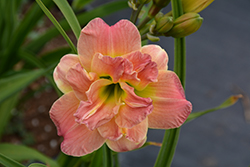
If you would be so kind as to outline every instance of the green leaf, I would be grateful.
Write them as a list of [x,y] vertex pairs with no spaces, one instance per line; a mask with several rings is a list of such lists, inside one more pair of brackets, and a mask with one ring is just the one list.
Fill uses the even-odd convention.
[[[80,23],[80,25],[84,26],[86,24],[92,19],[96,17],[102,17],[106,16],[123,9],[128,8],[127,1],[125,0],[121,0],[123,1],[116,1],[108,3],[98,7],[90,11],[77,15],[77,17]],[[34,53],[38,53],[43,47],[46,43],[58,35],[59,35],[59,33],[55,27],[53,27],[49,29],[43,34],[36,39],[30,42],[24,49]],[[71,28],[70,27],[67,22],[68,21],[63,20],[59,22],[65,31],[67,31]]]
[[75,47],[73,43],[68,36],[61,26],[50,12],[42,2],[41,0],[36,0],[36,1],[41,8],[50,20],[55,26],[57,29],[61,34],[64,38],[71,48],[73,52],[73,53],[77,53],[76,47]]
[[[15,63],[19,60],[16,53],[17,52],[24,41],[27,35],[37,23],[43,15],[44,15],[42,10],[40,8],[36,3],[34,3],[31,8],[27,11],[24,17],[17,28],[16,28],[14,33],[13,34],[7,49],[6,50],[6,51],[1,58],[0,65],[0,74],[4,73],[3,72],[8,70],[12,68]],[[51,7],[53,4],[54,3],[50,0],[44,0],[44,4],[46,4],[46,6]]]
[[192,113],[190,114],[185,123],[189,122],[201,116],[214,111],[226,108],[236,103],[239,98],[242,98],[242,95],[234,95],[232,96],[231,96],[227,99],[220,105],[214,108],[203,111]]
[[66,1],[68,0],[53,0],[56,4],[63,14],[67,21],[74,33],[77,40],[79,38],[81,30],[81,28],[76,16],[73,11],[68,2]]
[[28,147],[22,145],[6,144],[0,144],[0,153],[5,155],[17,161],[30,160],[37,160],[49,165],[51,167],[59,167],[59,165],[55,161],[44,155],[39,152],[38,151]]
[[29,167],[48,167],[46,165],[39,163],[33,163],[28,166]]
[[77,10],[83,9],[85,5],[86,5],[93,1],[94,0],[83,0],[85,1],[81,0],[74,0],[72,4],[72,7]]
[[0,164],[1,164],[7,167],[25,167],[25,166],[19,163],[14,160],[13,160],[10,158],[0,153]]
[[11,113],[12,109],[16,106],[18,100],[19,94],[20,93],[17,93],[15,94],[2,102],[0,105],[0,140],[1,138],[1,137],[6,126],[11,117]]
[[27,86],[33,81],[38,78],[42,75],[46,73],[50,68],[48,70],[40,69],[27,72],[22,72],[15,75],[9,76],[11,77],[2,78],[0,81],[0,93],[1,91],[0,98],[0,103],[21,90]]

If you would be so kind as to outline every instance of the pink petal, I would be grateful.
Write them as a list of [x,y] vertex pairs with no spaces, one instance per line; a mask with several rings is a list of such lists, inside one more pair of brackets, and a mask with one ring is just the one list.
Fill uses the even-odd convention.
[[127,59],[125,57],[124,62],[124,72],[121,77],[120,80],[120,82],[125,82],[130,84],[131,85],[135,86],[139,84],[140,80],[137,76],[137,72],[133,70],[135,69],[132,68],[134,68],[132,63]]
[[123,99],[123,100],[125,103],[125,105],[121,106],[120,109],[119,113],[116,117],[116,120],[115,120],[118,126],[124,128],[130,128],[138,124],[144,120],[145,118],[146,120],[147,115],[151,113],[153,109],[152,100],[149,98],[144,98],[137,96],[134,92],[134,88],[133,88],[129,86],[125,83],[120,83],[121,87],[125,92],[126,94]]
[[135,51],[140,50],[141,46],[141,37],[139,32],[136,26],[131,22],[127,20],[121,20],[118,22],[113,26],[111,26],[110,30],[111,34],[110,38],[111,42],[111,46],[109,55],[112,57],[121,56],[129,53]]
[[80,102],[76,97],[73,91],[66,94],[65,94],[56,101],[52,106],[49,112],[50,114],[50,116],[57,128],[58,134],[60,136],[61,136],[67,133],[75,124],[75,119],[73,115],[76,111]]
[[97,75],[94,73],[89,73],[89,74],[84,70],[80,64],[81,63],[79,63],[70,68],[66,76],[67,79],[69,83],[73,89],[76,95],[79,99],[83,101],[87,100],[86,92],[89,88],[92,83],[97,79]]
[[185,99],[185,95],[182,86],[178,77],[174,72],[170,71],[160,70],[158,77],[158,82],[151,83],[142,91],[135,92],[140,96],[145,97],[150,97],[153,101],[154,110],[148,117],[149,127],[151,128],[166,129],[179,127],[186,119],[192,110],[192,106],[190,102]]
[[168,66],[167,67],[168,60],[168,56],[165,50],[160,47],[161,46],[155,45],[146,45],[141,48],[141,52],[144,53],[148,54],[152,57],[152,61],[156,62],[158,69],[159,70],[167,70]]
[[113,118],[112,120],[111,120],[105,124],[101,125],[103,126],[98,127],[98,130],[101,136],[106,139],[113,140],[117,140],[121,138],[123,136],[122,129],[118,127],[118,126],[115,122]]
[[91,64],[93,56],[97,53],[101,53],[104,55],[108,55],[109,45],[108,43],[110,34],[110,28],[102,19],[98,18],[96,18],[89,22],[87,26],[85,26],[82,30],[78,41],[77,48],[81,63],[85,70],[90,71],[91,67]]
[[134,24],[127,20],[122,20],[117,23],[113,26],[108,26],[101,18],[96,18],[89,22],[87,26],[82,30],[78,43],[78,54],[79,52],[81,62],[84,68],[89,72],[91,67],[90,65],[92,61],[93,56],[97,53],[101,53],[103,55],[114,57],[124,55],[133,51],[140,50],[141,45],[141,41],[139,32]]
[[[81,102],[75,114],[73,115],[76,117],[76,121],[80,124],[86,124],[92,131],[98,124],[98,123],[102,121],[106,119],[111,119],[113,114],[115,114],[111,112],[116,112],[116,109],[112,109],[116,106],[114,105],[103,107],[103,104],[106,100],[108,95],[104,95],[102,94],[102,90],[108,85],[112,83],[110,80],[104,79],[99,79],[92,84],[89,89],[86,93],[88,98],[88,101],[81,101]],[[98,117],[103,119],[103,120],[99,120],[97,119]],[[97,118],[94,118],[96,113],[97,113]],[[89,118],[93,115],[93,118],[89,119]],[[104,113],[98,113],[100,112],[106,112]]]
[[185,99],[185,96],[183,88],[180,81],[178,77],[174,72],[170,71],[160,70],[158,76],[157,80],[159,81],[150,83],[143,91],[140,91],[136,92],[139,96],[144,97],[149,97],[153,99],[153,101],[156,96],[156,98],[161,97],[168,98]]
[[105,139],[102,137],[101,136],[97,130],[91,131],[84,125],[80,125],[76,124],[75,128],[72,128],[71,131],[64,135],[64,140],[61,144],[61,149],[65,154],[75,156],[82,156],[90,153],[100,148],[104,143],[106,139]]
[[191,112],[192,108],[192,106],[190,102],[184,99],[180,99],[162,98],[155,98],[153,101],[154,110],[153,111],[148,117],[149,128],[164,129],[176,128],[180,126],[184,123],[188,116]]
[[108,122],[118,113],[120,105],[115,103],[115,101],[111,101],[111,100],[108,102],[103,102],[102,106],[101,106],[96,110],[94,114],[91,115],[85,119],[82,120],[82,124],[84,124],[91,130],[92,130]]
[[68,55],[63,56],[60,61],[56,68],[55,68],[53,76],[55,81],[55,82],[60,90],[64,93],[66,93],[72,90],[72,89],[69,83],[66,78],[66,75],[69,69],[76,64],[79,63],[79,59],[77,55],[72,54],[68,54]]
[[74,156],[82,156],[86,154],[90,153],[102,146],[105,141],[105,139],[101,137],[98,131],[97,130],[93,131],[88,130],[88,128],[84,125],[80,125],[75,122],[75,118],[73,115],[76,111],[78,107],[79,103],[79,101],[76,97],[74,93],[75,92],[70,92],[64,95],[54,103],[50,111],[50,116],[56,126],[58,131],[58,135],[64,137],[64,140],[61,145],[61,150],[66,154]]
[[126,134],[126,138],[131,141],[137,143],[138,143],[144,139],[145,139],[147,134],[148,128],[148,120],[147,118],[145,119],[140,123],[133,127],[129,129],[127,129]]
[[142,81],[136,86],[134,87],[138,90],[143,90],[149,83],[153,82],[157,82],[158,73],[157,64],[154,62],[150,62],[150,63],[146,65],[144,69],[140,72],[138,74],[138,78]]
[[103,56],[102,54],[98,53],[96,53],[92,61],[91,70],[93,72],[97,73],[99,77],[100,76],[110,76],[115,84],[119,79],[122,75],[124,70],[124,61],[122,57],[117,57],[113,58],[109,56]]
[[144,54],[139,51],[135,51],[137,52],[134,52],[124,56],[127,59],[133,64],[133,70],[137,72],[138,72],[142,71],[145,67],[145,66],[151,62],[151,56],[147,54]]
[[110,149],[114,150],[112,151],[121,152],[130,151],[141,147],[146,141],[146,138],[145,138],[141,141],[139,143],[135,143],[129,140],[124,137],[123,137],[117,141],[107,140],[106,143]]

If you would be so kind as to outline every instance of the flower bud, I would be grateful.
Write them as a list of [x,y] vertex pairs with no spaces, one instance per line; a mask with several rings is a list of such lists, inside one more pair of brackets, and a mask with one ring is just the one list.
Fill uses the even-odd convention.
[[182,4],[184,13],[193,12],[198,13],[203,10],[215,0],[182,0]]
[[167,36],[171,36],[175,38],[181,38],[189,35],[195,32],[201,27],[203,20],[203,19],[199,14],[195,13],[186,13],[178,18],[174,21],[174,25],[172,29],[168,32],[163,35]]
[[161,9],[165,7],[169,4],[170,0],[153,0],[153,3],[150,9],[149,8],[148,16],[151,18],[153,18]]
[[174,17],[168,16],[164,16],[159,19],[158,20],[156,23],[156,25],[155,30],[160,33],[165,33],[169,31],[173,26],[174,25],[173,18]]
[[152,0],[139,0],[139,3],[142,4],[146,4],[150,2]]

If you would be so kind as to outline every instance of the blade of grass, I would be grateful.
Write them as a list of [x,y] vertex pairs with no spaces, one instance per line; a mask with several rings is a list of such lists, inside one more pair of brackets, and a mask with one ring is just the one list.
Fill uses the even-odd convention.
[[77,54],[77,52],[76,48],[73,43],[68,36],[61,26],[57,21],[46,7],[42,2],[41,0],[36,0],[36,1],[41,8],[44,12],[46,15],[51,21],[54,25],[64,38],[71,48],[73,52],[73,53]]
[[71,28],[77,40],[79,38],[81,30],[81,28],[76,16],[73,11],[68,2],[66,1],[68,0],[53,0],[56,4],[60,10],[63,14]]

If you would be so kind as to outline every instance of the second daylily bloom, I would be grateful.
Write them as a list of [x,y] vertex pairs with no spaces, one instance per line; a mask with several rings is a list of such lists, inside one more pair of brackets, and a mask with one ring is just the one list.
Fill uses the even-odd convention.
[[128,151],[141,147],[146,141],[148,128],[166,129],[175,128],[181,126],[191,112],[192,106],[190,102],[185,99],[184,92],[178,77],[174,72],[167,70],[168,57],[166,52],[160,47],[156,45],[148,45],[141,47],[141,38],[137,29],[130,21],[122,20],[110,27],[101,18],[96,18],[90,22],[82,31],[78,43],[78,55],[70,54],[65,55],[57,66],[54,71],[54,78],[58,87],[64,94],[53,105],[50,111],[51,118],[57,127],[58,135],[63,136],[64,140],[61,145],[61,150],[66,154],[74,156],[81,156],[90,153],[99,148],[105,143],[113,150],[117,152]]

